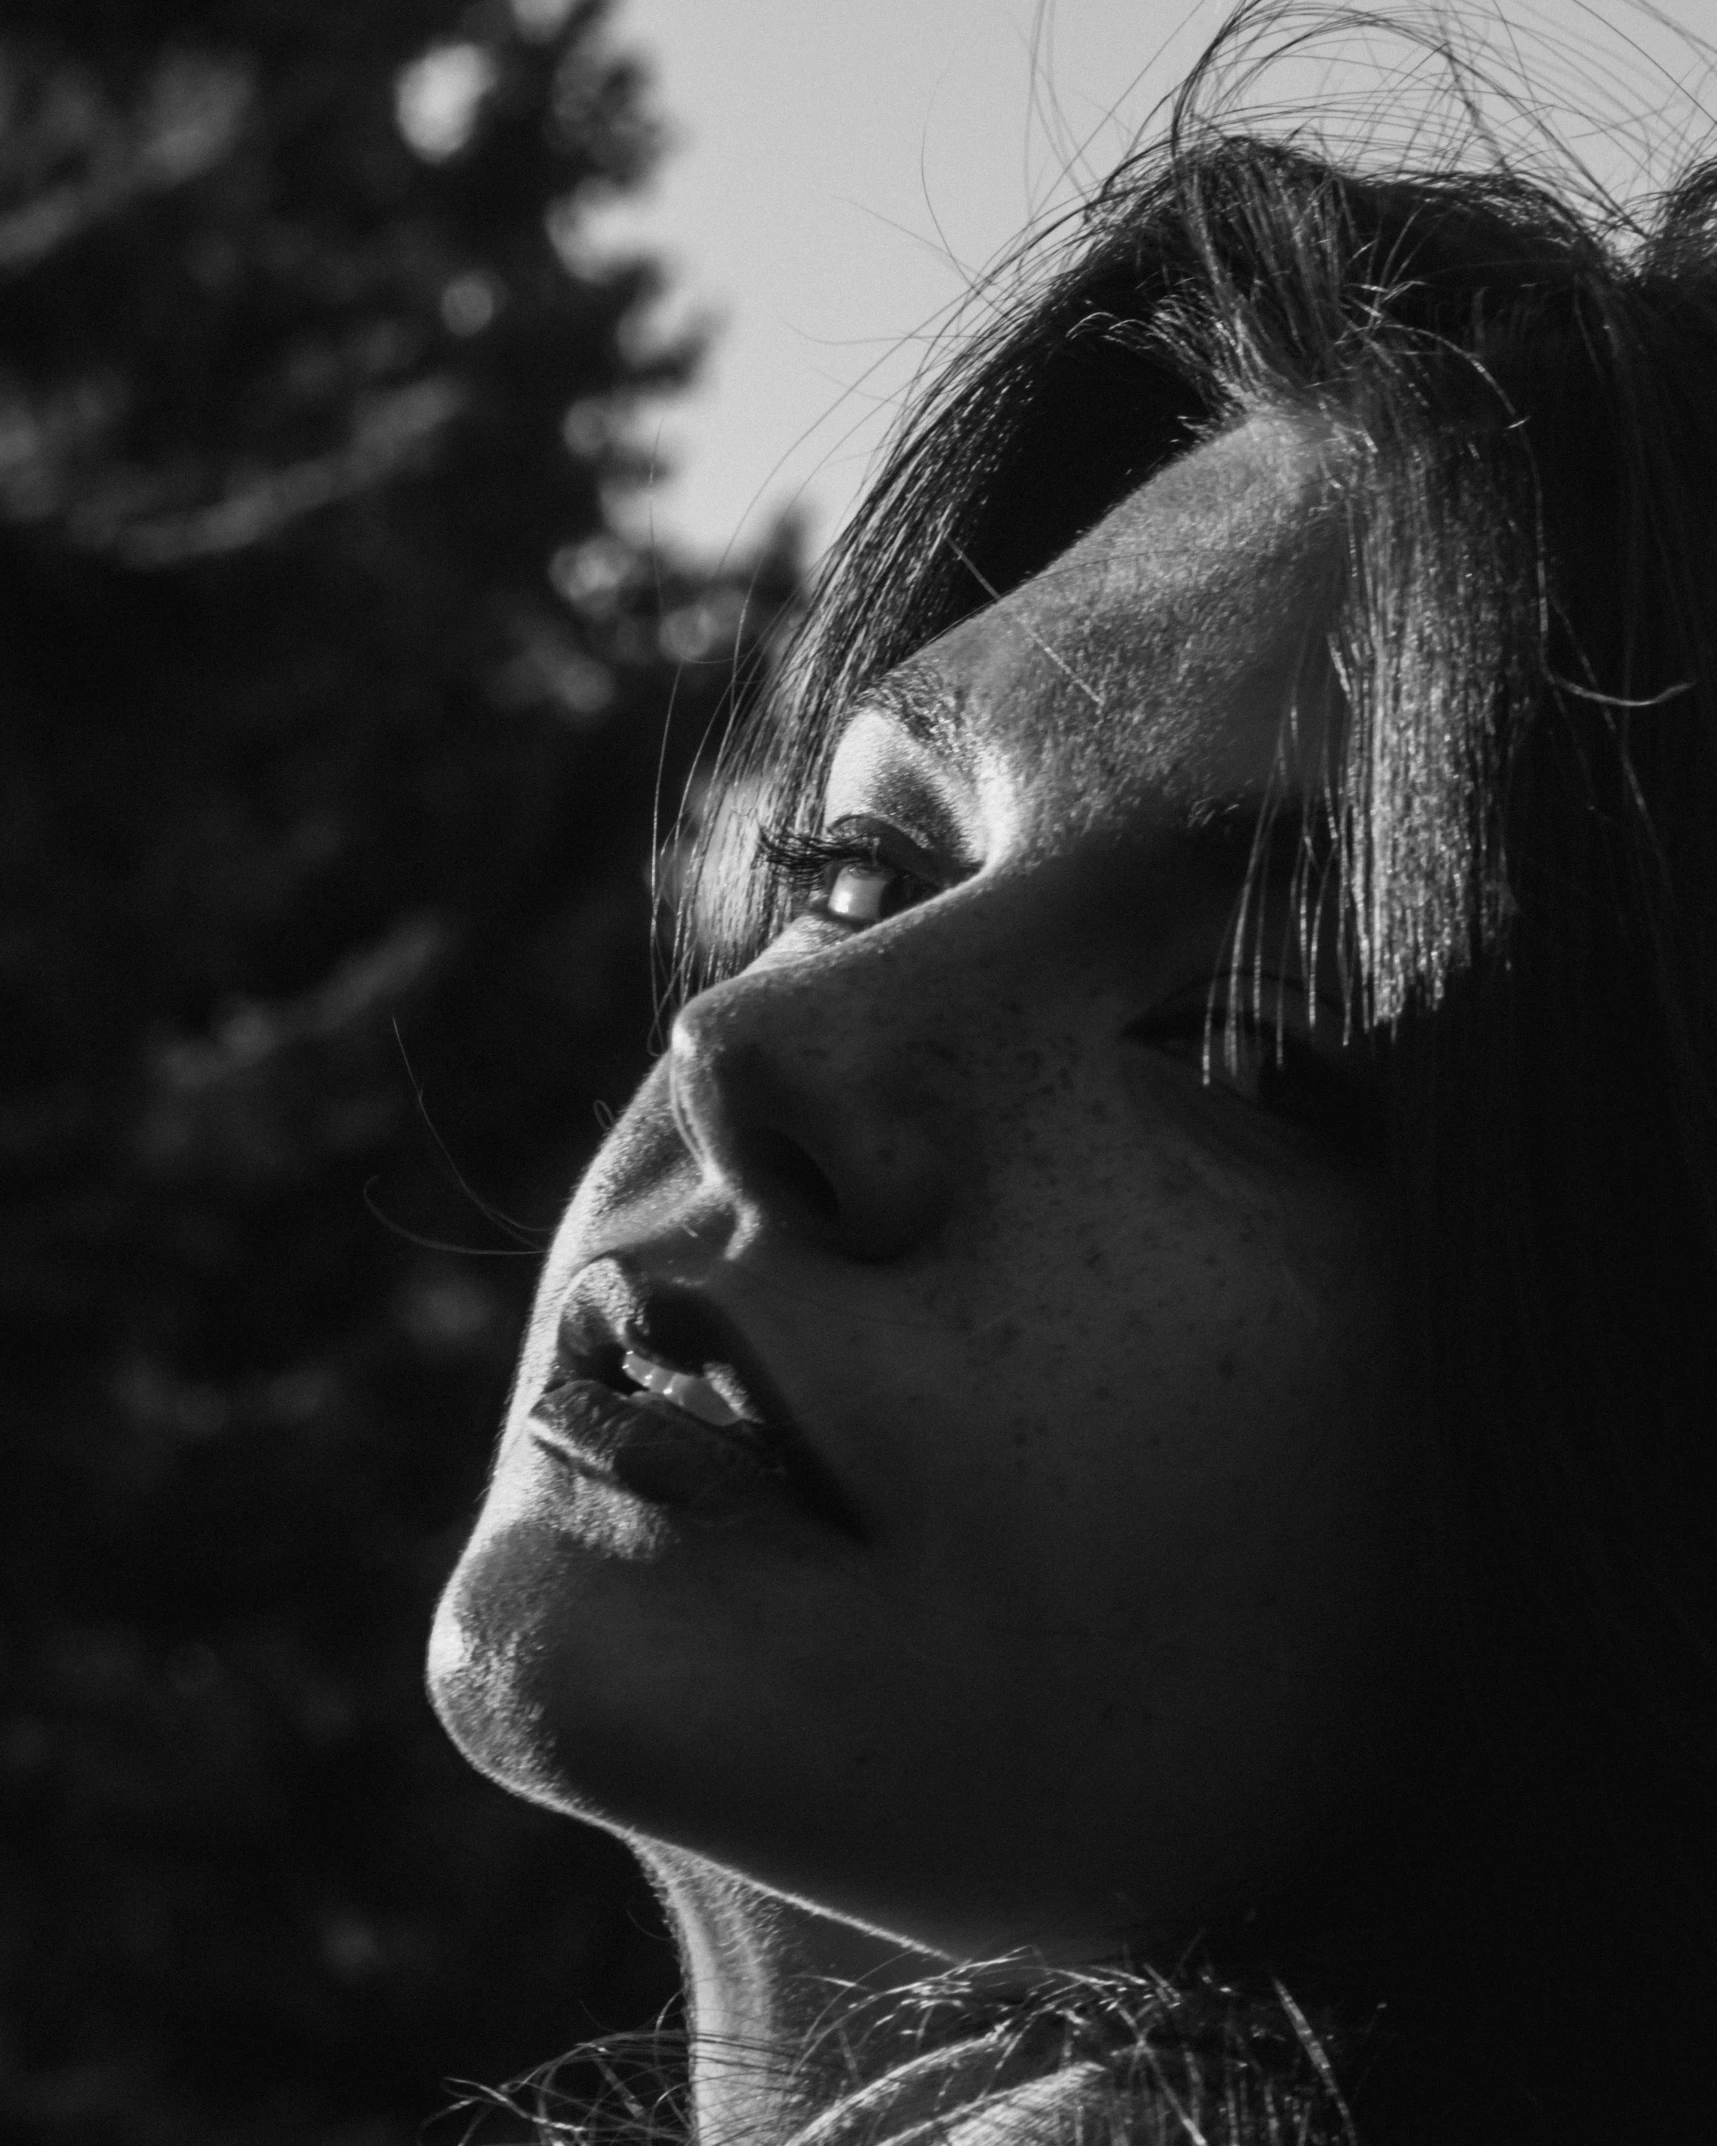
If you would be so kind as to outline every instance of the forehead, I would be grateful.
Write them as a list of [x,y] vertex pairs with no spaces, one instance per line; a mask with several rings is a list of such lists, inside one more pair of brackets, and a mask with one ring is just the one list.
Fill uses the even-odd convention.
[[838,753],[829,806],[837,812],[844,768],[906,745],[955,768],[977,789],[996,776],[1058,818],[1139,810],[1151,799],[1174,811],[1264,794],[1292,705],[1297,755],[1321,763],[1327,694],[1324,648],[1336,567],[1334,450],[1327,434],[1301,418],[1273,415],[1254,418],[1192,451],[1142,485],[1046,569],[930,646],[862,702]]

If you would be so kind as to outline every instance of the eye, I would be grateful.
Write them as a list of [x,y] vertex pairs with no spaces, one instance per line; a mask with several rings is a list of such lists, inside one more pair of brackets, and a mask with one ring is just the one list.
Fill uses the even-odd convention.
[[1382,1054],[1371,1038],[1345,1036],[1341,1009],[1314,1000],[1298,984],[1265,977],[1262,1013],[1227,1003],[1206,983],[1176,994],[1127,1029],[1126,1035],[1185,1065],[1206,1089],[1217,1091],[1290,1124],[1327,1145],[1355,1157],[1380,1157],[1384,1138]]
[[823,906],[828,914],[848,922],[866,924],[880,921],[890,913],[901,890],[901,875],[885,865],[850,862],[836,868],[823,896]]
[[763,830],[759,838],[759,856],[778,884],[801,895],[800,913],[860,928],[886,920],[941,891],[943,881],[930,875],[929,861],[919,846],[887,823],[847,821],[820,835],[789,827]]

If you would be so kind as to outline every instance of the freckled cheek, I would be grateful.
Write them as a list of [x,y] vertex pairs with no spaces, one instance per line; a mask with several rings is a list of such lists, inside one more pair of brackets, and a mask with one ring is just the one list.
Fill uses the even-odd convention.
[[1010,1539],[1029,1564],[1039,1529],[1050,1512],[1105,1539],[1114,1530],[1117,1504],[1144,1516],[1177,1505],[1190,1526],[1220,1525],[1232,1495],[1252,1503],[1263,1484],[1289,1482],[1297,1465],[1293,1424],[1314,1413],[1331,1377],[1323,1319],[1293,1282],[1282,1231],[1245,1215],[1198,1213],[1191,1201],[1152,1201],[1128,1169],[1077,1187],[1072,1199],[1020,1200],[960,1295],[985,1316],[943,1326],[953,1361],[948,1390],[961,1397],[939,1443],[919,1461],[942,1478],[941,1519],[978,1543]]
[[999,1190],[1029,1188],[1031,1198],[1061,1207],[1113,1146],[1116,1127],[1113,1099],[1103,1092],[1102,1051],[1093,1048],[1095,1022],[1075,1027],[1049,1026],[1028,1007],[1001,998],[992,1004],[982,1025],[972,1023],[957,1055],[949,1049],[943,1063],[964,1092],[967,1110],[981,1131],[985,1171]]

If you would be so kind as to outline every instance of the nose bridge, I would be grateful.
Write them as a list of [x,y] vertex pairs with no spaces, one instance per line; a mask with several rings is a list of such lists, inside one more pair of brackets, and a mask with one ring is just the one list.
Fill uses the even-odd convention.
[[953,1039],[961,1023],[946,988],[902,947],[859,942],[754,967],[689,1001],[674,1022],[669,1051],[670,1094],[678,1129],[704,1175],[730,1200],[772,1224],[812,1234],[827,1247],[860,1258],[886,1258],[906,1251],[940,1221],[962,1158],[970,1155],[975,1104]]

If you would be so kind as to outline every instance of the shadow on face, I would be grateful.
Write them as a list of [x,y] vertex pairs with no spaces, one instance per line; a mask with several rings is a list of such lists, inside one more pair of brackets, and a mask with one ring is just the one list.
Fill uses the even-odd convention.
[[[1154,1949],[1342,1895],[1342,1872],[1403,1790],[1412,1735],[1419,1471],[1402,1391],[1385,1197],[1354,1141],[1372,1075],[1253,840],[1267,800],[1290,829],[1323,780],[1332,717],[1320,666],[1331,570],[1332,451],[1303,425],[1267,417],[1205,445],[1142,487],[1044,572],[946,636],[848,713],[814,837],[780,835],[764,858],[797,889],[795,920],[746,970],[685,1006],[668,1047],[576,1194],[547,1265],[488,1501],[437,1619],[431,1682],[444,1720],[473,1761],[521,1792],[628,1833],[671,1844],[868,1926],[961,1957],[1031,1945],[1098,1959],[1127,1941]],[[1227,974],[1247,887],[1265,920],[1243,990]]]

